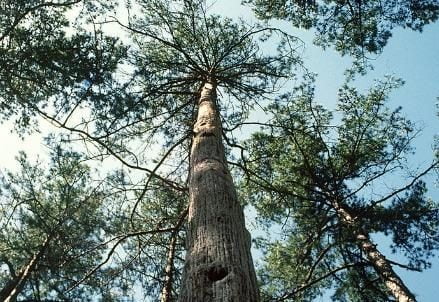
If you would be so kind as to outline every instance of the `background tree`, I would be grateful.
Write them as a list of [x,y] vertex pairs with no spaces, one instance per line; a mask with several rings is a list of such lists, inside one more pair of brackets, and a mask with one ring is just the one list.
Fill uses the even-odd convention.
[[[186,206],[186,195],[178,195],[165,188],[153,185],[145,198],[149,203],[139,212],[150,216],[149,225],[145,223],[134,232],[127,223],[131,208],[126,209],[129,200],[130,191],[126,189],[130,180],[121,171],[113,173],[102,180],[84,163],[85,157],[73,151],[65,151],[56,146],[52,153],[50,170],[46,170],[43,161],[32,166],[23,152],[18,159],[21,167],[20,173],[9,173],[2,178],[2,197],[0,221],[2,226],[0,251],[2,270],[0,282],[2,301],[48,301],[57,300],[68,301],[75,300],[91,301],[98,298],[107,301],[118,301],[135,298],[134,288],[139,287],[138,291],[152,296],[157,295],[166,282],[178,284],[181,274],[173,269],[164,276],[163,268],[168,264],[167,255],[173,250],[172,264],[182,262],[183,240],[183,222],[186,217],[185,210],[179,207]],[[176,289],[170,288],[173,298]]]
[[[277,103],[269,106],[274,118],[265,131],[254,135],[248,142],[249,157],[242,163],[248,170],[247,181],[252,203],[267,223],[280,222],[285,237],[272,244],[264,241],[259,242],[266,250],[266,264],[260,271],[268,299],[281,301],[291,299],[310,301],[326,289],[335,288],[333,299],[339,301],[416,301],[414,296],[393,269],[394,265],[412,270],[421,270],[429,267],[428,258],[432,256],[439,244],[438,205],[426,197],[426,186],[420,179],[439,165],[436,160],[424,170],[410,169],[408,158],[412,150],[410,144],[417,132],[413,125],[398,110],[390,111],[384,105],[390,91],[402,83],[390,79],[379,83],[364,95],[348,85],[340,89],[336,115],[313,102],[314,94],[312,84],[307,83],[297,88],[294,93],[279,99]],[[376,234],[387,235],[391,240],[390,249],[405,256],[409,263],[401,264],[387,258],[374,242]],[[402,185],[395,181],[396,176],[407,180]]]
[[93,183],[90,178],[90,169],[83,163],[79,154],[55,148],[51,155],[50,167],[47,171],[41,161],[32,166],[25,154],[21,153],[17,159],[21,169],[18,173],[9,173],[1,178],[1,205],[0,262],[8,268],[0,273],[0,296],[2,301],[11,301],[31,299],[35,301],[45,301],[56,298],[64,300],[74,298],[89,301],[97,293],[95,280],[84,284],[68,294],[67,289],[75,278],[79,278],[89,268],[100,261],[103,246],[99,247],[99,240],[105,232],[107,223],[103,201],[106,197],[99,183]]

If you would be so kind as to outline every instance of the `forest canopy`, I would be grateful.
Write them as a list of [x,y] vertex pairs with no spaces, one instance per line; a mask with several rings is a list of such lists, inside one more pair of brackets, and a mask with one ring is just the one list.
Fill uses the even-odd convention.
[[[4,135],[3,144],[8,145],[13,134],[25,142],[41,137],[40,147],[28,144],[24,151],[13,150],[17,164],[0,162],[0,301],[317,301],[423,301],[424,295],[408,281],[406,271],[423,273],[436,269],[439,244],[439,210],[434,181],[438,179],[439,158],[434,137],[425,138],[417,112],[406,111],[405,105],[433,110],[435,99],[416,99],[407,104],[403,89],[419,86],[414,94],[435,93],[420,81],[426,74],[409,73],[420,79],[412,85],[396,76],[380,75],[381,80],[373,80],[378,65],[397,34],[407,38],[408,30],[416,31],[420,40],[429,28],[437,29],[439,4],[436,0],[414,1],[308,1],[248,0],[240,4],[229,1],[177,0],[55,0],[4,0],[0,5],[0,116],[4,127],[12,126],[12,133]],[[244,18],[228,17],[229,6],[244,13]],[[429,117],[425,124],[438,124]],[[429,59],[417,58],[415,65]]]

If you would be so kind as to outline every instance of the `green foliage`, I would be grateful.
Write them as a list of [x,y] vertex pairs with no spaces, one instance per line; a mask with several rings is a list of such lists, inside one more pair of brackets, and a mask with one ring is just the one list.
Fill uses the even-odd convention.
[[[259,269],[258,273],[261,283],[261,287],[264,301],[281,300],[285,300],[294,299],[294,301],[312,301],[322,294],[325,289],[329,288],[332,284],[329,278],[315,282],[314,276],[319,276],[324,274],[328,268],[326,263],[334,259],[334,255],[325,254],[325,263],[316,266],[313,261],[328,248],[323,241],[319,242],[313,239],[313,234],[308,231],[314,228],[311,226],[301,230],[298,224],[293,231],[284,240],[280,240],[273,242],[259,240],[257,246],[265,250],[265,265]],[[311,219],[308,223],[312,224]]]
[[[156,76],[160,80],[173,85],[165,88],[174,88],[177,83],[195,84],[195,89],[199,89],[200,83],[211,77],[229,92],[237,94],[244,93],[260,97],[260,94],[273,87],[279,78],[287,77],[291,65],[297,57],[288,42],[293,43],[287,35],[273,28],[265,28],[257,26],[249,27],[241,20],[237,23],[229,19],[207,13],[205,4],[201,1],[139,1],[144,15],[135,20],[132,28],[135,39],[142,46],[139,50],[140,62],[136,65],[142,67],[147,76]],[[256,39],[263,34],[272,34],[277,33],[281,35],[278,48],[279,53],[275,56],[262,55]]]
[[315,30],[315,43],[323,47],[333,47],[343,55],[351,55],[358,59],[364,59],[371,55],[381,53],[392,34],[392,30],[399,27],[412,29],[421,32],[424,26],[437,20],[439,16],[439,4],[436,0],[406,1],[402,0],[382,1],[337,1],[333,0],[317,1],[277,0],[245,0],[243,2],[251,5],[259,18],[266,20],[273,18],[290,20],[294,27]]
[[[134,8],[139,9],[141,13],[131,18],[127,24],[117,21],[130,35],[133,42],[127,62],[134,71],[125,87],[130,93],[116,99],[103,98],[95,105],[100,135],[112,135],[114,141],[118,138],[126,139],[133,135],[137,138],[141,136],[151,142],[164,141],[165,147],[172,147],[191,132],[195,112],[196,98],[202,83],[209,79],[215,81],[223,94],[220,105],[222,115],[225,123],[236,124],[244,120],[255,105],[278,87],[279,80],[288,78],[291,74],[291,65],[299,60],[294,50],[295,40],[278,30],[256,26],[250,28],[242,21],[235,22],[229,19],[208,13],[204,1],[139,1]],[[273,55],[263,53],[258,42],[263,36],[279,42],[279,46]]]
[[346,302],[350,301],[351,302],[384,302],[393,301],[386,292],[386,289],[382,282],[375,282],[377,277],[374,271],[369,267],[365,267],[361,270],[350,270],[340,274],[340,279],[345,280],[336,290],[332,297],[334,301]]
[[100,261],[102,249],[98,244],[107,223],[103,213],[103,201],[105,197],[98,184],[93,184],[90,180],[90,169],[82,163],[79,154],[57,148],[52,154],[49,169],[45,169],[41,161],[32,166],[24,152],[17,158],[21,170],[17,173],[9,173],[1,178],[1,212],[0,255],[2,264],[8,264],[8,271],[2,271],[0,277],[2,287],[27,267],[33,257],[40,251],[35,268],[30,273],[21,297],[45,299],[55,296],[64,299],[71,297],[83,297],[86,301],[94,291],[86,285],[69,293],[67,291],[73,279],[78,278],[94,265]]
[[[407,158],[413,151],[410,144],[416,133],[414,125],[402,116],[400,108],[392,111],[386,108],[385,103],[390,92],[401,84],[400,80],[389,79],[378,83],[364,95],[346,85],[340,89],[337,110],[331,112],[314,103],[312,81],[302,85],[270,106],[273,119],[263,131],[255,134],[246,144],[250,152],[242,164],[248,169],[245,188],[264,223],[269,226],[275,223],[283,225],[282,233],[287,234],[284,241],[272,243],[262,241],[261,246],[267,249],[266,264],[261,271],[262,278],[267,295],[272,297],[311,300],[328,288],[335,287],[334,300],[343,301],[387,301],[389,293],[385,289],[384,284],[362,252],[355,237],[358,232],[391,235],[392,250],[406,256],[408,263],[405,268],[421,270],[430,266],[428,260],[439,246],[438,205],[427,198],[425,185],[420,178],[439,165],[436,160],[425,171],[410,171],[406,164]],[[347,223],[338,211],[339,206],[353,217],[355,223]],[[394,177],[404,177],[409,172],[411,176],[406,184],[398,185],[393,181]]]
[[[233,125],[242,122],[257,103],[278,88],[279,80],[288,78],[291,74],[292,64],[299,61],[294,49],[296,41],[286,34],[274,28],[248,27],[243,21],[237,22],[207,13],[205,4],[200,1],[137,1],[132,7],[142,13],[131,16],[127,24],[111,18],[130,34],[130,47],[123,46],[118,40],[102,33],[100,26],[90,17],[101,11],[103,3],[85,0],[81,18],[71,25],[65,14],[72,5],[57,7],[37,6],[29,12],[28,21],[18,22],[10,32],[6,24],[0,30],[8,33],[3,40],[0,49],[0,105],[3,119],[19,116],[17,124],[25,132],[36,115],[41,116],[56,125],[70,131],[72,139],[80,138],[93,144],[97,149],[93,156],[115,156],[133,169],[150,163],[151,159],[135,150],[159,147],[165,149],[157,160],[158,167],[165,161],[180,167],[167,182],[175,187],[183,186],[187,166],[186,161],[195,110],[195,99],[201,84],[209,78],[216,81],[223,95],[220,106],[224,121]],[[260,51],[259,38],[266,40],[277,41],[279,45],[273,55]],[[47,14],[44,24],[50,24],[51,28],[36,29],[41,20],[35,14]],[[91,34],[91,25],[95,30]]]
[[[17,128],[26,131],[32,119],[38,111],[54,111],[59,114],[69,112],[83,102],[102,97],[103,86],[112,80],[112,73],[126,50],[118,43],[116,39],[104,36],[98,28],[92,33],[76,24],[73,32],[69,27],[70,23],[66,16],[69,9],[73,8],[75,4],[83,1],[59,2],[33,1],[5,1],[0,12],[0,20],[8,20],[0,24],[0,107],[2,111],[2,118],[7,119],[14,115],[18,115]],[[96,9],[97,1],[91,6],[85,0],[84,7]],[[95,87],[101,87],[100,91]]]
[[[117,281],[123,276],[128,284],[126,293],[133,293],[132,288],[136,287],[137,294],[147,296],[154,300],[159,300],[160,292],[164,285],[165,277],[165,269],[168,264],[169,249],[174,249],[174,257],[172,261],[172,297],[177,297],[184,260],[184,253],[185,225],[187,201],[187,194],[168,188],[159,182],[150,183],[145,187],[146,180],[140,180],[141,186],[125,184],[125,191],[134,190],[133,199],[127,198],[127,207],[120,218],[123,227],[118,230],[118,234],[125,234],[129,236],[119,245],[124,251],[124,256],[112,257],[112,261]],[[134,210],[134,203],[139,203],[138,210]],[[175,244],[171,246],[172,239],[176,237]],[[143,188],[147,188],[147,192],[142,195]],[[122,193],[129,195],[129,191]],[[130,234],[139,233],[135,236]]]
[[[27,266],[38,251],[43,251],[25,281],[23,290],[19,290],[21,299],[36,299],[41,302],[47,299],[57,299],[79,301],[91,301],[98,298],[107,301],[118,301],[133,297],[135,287],[137,293],[158,298],[165,278],[164,273],[172,236],[178,236],[174,247],[173,282],[178,286],[182,267],[184,244],[184,229],[181,225],[185,217],[186,195],[152,183],[146,194],[141,194],[142,189],[128,180],[123,172],[117,172],[103,181],[93,181],[90,167],[85,165],[84,159],[80,154],[70,151],[64,151],[57,147],[53,150],[49,170],[42,161],[32,165],[23,152],[18,158],[21,169],[19,173],[9,173],[2,178],[0,217],[1,228],[0,237],[0,263],[4,269],[0,275],[0,293]],[[134,203],[141,201],[142,205],[134,217],[130,217]],[[172,296],[176,296],[177,286]]]

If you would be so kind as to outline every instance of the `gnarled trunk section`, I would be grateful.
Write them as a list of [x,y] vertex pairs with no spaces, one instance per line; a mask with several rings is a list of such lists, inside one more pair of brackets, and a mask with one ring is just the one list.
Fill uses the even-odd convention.
[[226,162],[222,137],[221,122],[216,101],[216,84],[212,81],[203,85],[198,103],[198,117],[193,129],[194,133],[190,161],[189,190],[190,199],[189,203],[187,245],[187,253],[179,302],[232,302],[259,302],[259,295],[254,268],[250,251],[251,238],[245,226],[243,210],[238,201],[234,185]]
[[[399,276],[393,269],[392,266],[386,258],[376,247],[366,232],[360,230],[354,235],[358,242],[358,245],[374,268],[377,273],[384,282],[387,288],[396,299],[399,302],[416,302],[416,298],[410,291]],[[353,225],[355,222],[351,214],[337,202],[333,202],[333,205],[342,221],[348,225]]]

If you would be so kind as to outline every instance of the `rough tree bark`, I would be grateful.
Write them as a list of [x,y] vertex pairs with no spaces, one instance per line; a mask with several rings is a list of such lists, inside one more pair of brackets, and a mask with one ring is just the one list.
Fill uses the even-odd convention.
[[[393,269],[392,266],[386,258],[376,247],[376,246],[370,238],[367,232],[357,230],[355,236],[358,242],[358,246],[366,256],[368,260],[372,265],[380,277],[385,283],[387,288],[396,299],[399,302],[416,302],[416,298]],[[338,202],[334,200],[333,205],[342,221],[347,225],[351,226],[355,224],[355,220],[348,210]]]
[[216,96],[216,84],[212,79],[203,84],[198,104],[198,113],[196,122],[193,129],[194,134],[192,144],[190,160],[189,189],[189,203],[187,244],[187,252],[179,302],[227,302],[231,301],[240,302],[256,302],[260,300],[255,273],[250,251],[250,235],[245,226],[243,210],[238,200],[234,185],[226,161],[222,137],[221,122],[218,110]]

